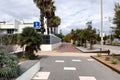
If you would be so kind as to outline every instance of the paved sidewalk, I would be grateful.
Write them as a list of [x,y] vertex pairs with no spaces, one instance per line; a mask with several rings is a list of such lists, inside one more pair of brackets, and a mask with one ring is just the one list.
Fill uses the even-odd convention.
[[[100,52],[100,48],[95,48],[91,50],[88,48],[80,47],[76,47],[76,48],[84,53],[99,53]],[[107,50],[105,48],[103,51],[102,49],[102,53],[107,53]]]
[[77,48],[73,46],[69,43],[63,43],[61,46],[53,51],[39,51],[35,54],[37,55],[44,56],[82,56],[87,57],[92,55],[96,55],[96,53],[89,53],[91,54],[81,52],[79,49],[75,49]]
[[89,53],[90,52],[95,52],[100,51],[100,48],[93,49],[91,50],[87,48],[81,47],[75,47],[78,49],[83,52]]
[[54,50],[54,51],[59,52],[72,52],[77,53],[82,52],[80,51],[77,49],[75,49],[77,48],[71,45],[73,44],[67,43],[63,43],[60,47]]

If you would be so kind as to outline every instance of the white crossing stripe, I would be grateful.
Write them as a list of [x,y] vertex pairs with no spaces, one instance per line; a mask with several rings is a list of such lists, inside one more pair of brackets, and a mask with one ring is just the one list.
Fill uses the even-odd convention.
[[81,60],[72,59],[74,60],[71,61],[76,62],[81,62]]
[[92,76],[79,76],[79,79],[82,80],[96,80],[96,78]]
[[76,70],[76,68],[74,67],[64,67],[64,70]]
[[93,59],[86,59],[89,61],[96,61]]
[[65,61],[63,60],[57,60],[54,62],[59,62],[63,63]]
[[31,79],[34,80],[34,79],[37,80],[37,79],[40,80],[47,80],[49,78],[50,72],[39,72]]

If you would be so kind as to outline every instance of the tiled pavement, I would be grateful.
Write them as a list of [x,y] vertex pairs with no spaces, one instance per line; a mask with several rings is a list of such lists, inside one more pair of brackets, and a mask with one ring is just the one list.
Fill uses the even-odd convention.
[[35,54],[42,56],[82,56],[87,57],[93,55],[97,55],[94,53],[89,53],[91,54],[85,53],[83,53],[78,49],[73,46],[69,43],[63,43],[61,46],[53,51],[40,51],[37,53]]

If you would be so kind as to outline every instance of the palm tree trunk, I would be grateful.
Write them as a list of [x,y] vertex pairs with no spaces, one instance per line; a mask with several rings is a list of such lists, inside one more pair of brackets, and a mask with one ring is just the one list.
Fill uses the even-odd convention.
[[92,44],[93,46],[92,40],[91,38],[90,41],[90,49],[93,49]]
[[56,31],[55,32],[56,28],[54,27],[54,34],[57,34],[55,33]]
[[51,28],[51,35],[53,33],[52,26]]
[[[41,25],[41,29],[44,29],[44,16],[42,8],[40,11],[40,19]],[[44,31],[41,31],[42,34],[44,34]]]
[[86,40],[85,39],[85,49],[87,46]]
[[47,18],[47,32],[48,36],[50,32],[49,29],[49,18]]
[[25,50],[26,54],[34,54],[34,50],[30,47],[32,46],[26,46]]

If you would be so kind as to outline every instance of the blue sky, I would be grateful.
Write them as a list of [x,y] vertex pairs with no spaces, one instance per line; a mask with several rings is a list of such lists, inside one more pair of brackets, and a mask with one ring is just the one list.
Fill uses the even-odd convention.
[[[75,29],[79,28],[81,29],[86,28],[86,24],[88,21],[92,21],[93,28],[100,29],[100,0],[54,0],[57,8],[56,15],[60,17],[61,19],[61,25],[59,26],[59,30],[61,29],[64,35],[65,34],[70,33],[71,29]],[[10,23],[11,23],[15,20],[13,19],[20,19],[26,21],[24,22],[29,22],[38,21],[39,19],[39,10],[35,5],[33,2],[33,0],[0,0],[0,12],[1,18],[0,16],[0,21],[6,21]],[[110,29],[109,26],[112,25],[108,18],[110,17],[112,19],[114,15],[114,2],[116,1],[120,3],[120,0],[103,0],[103,5],[104,23],[104,31],[106,34],[110,33]]]

